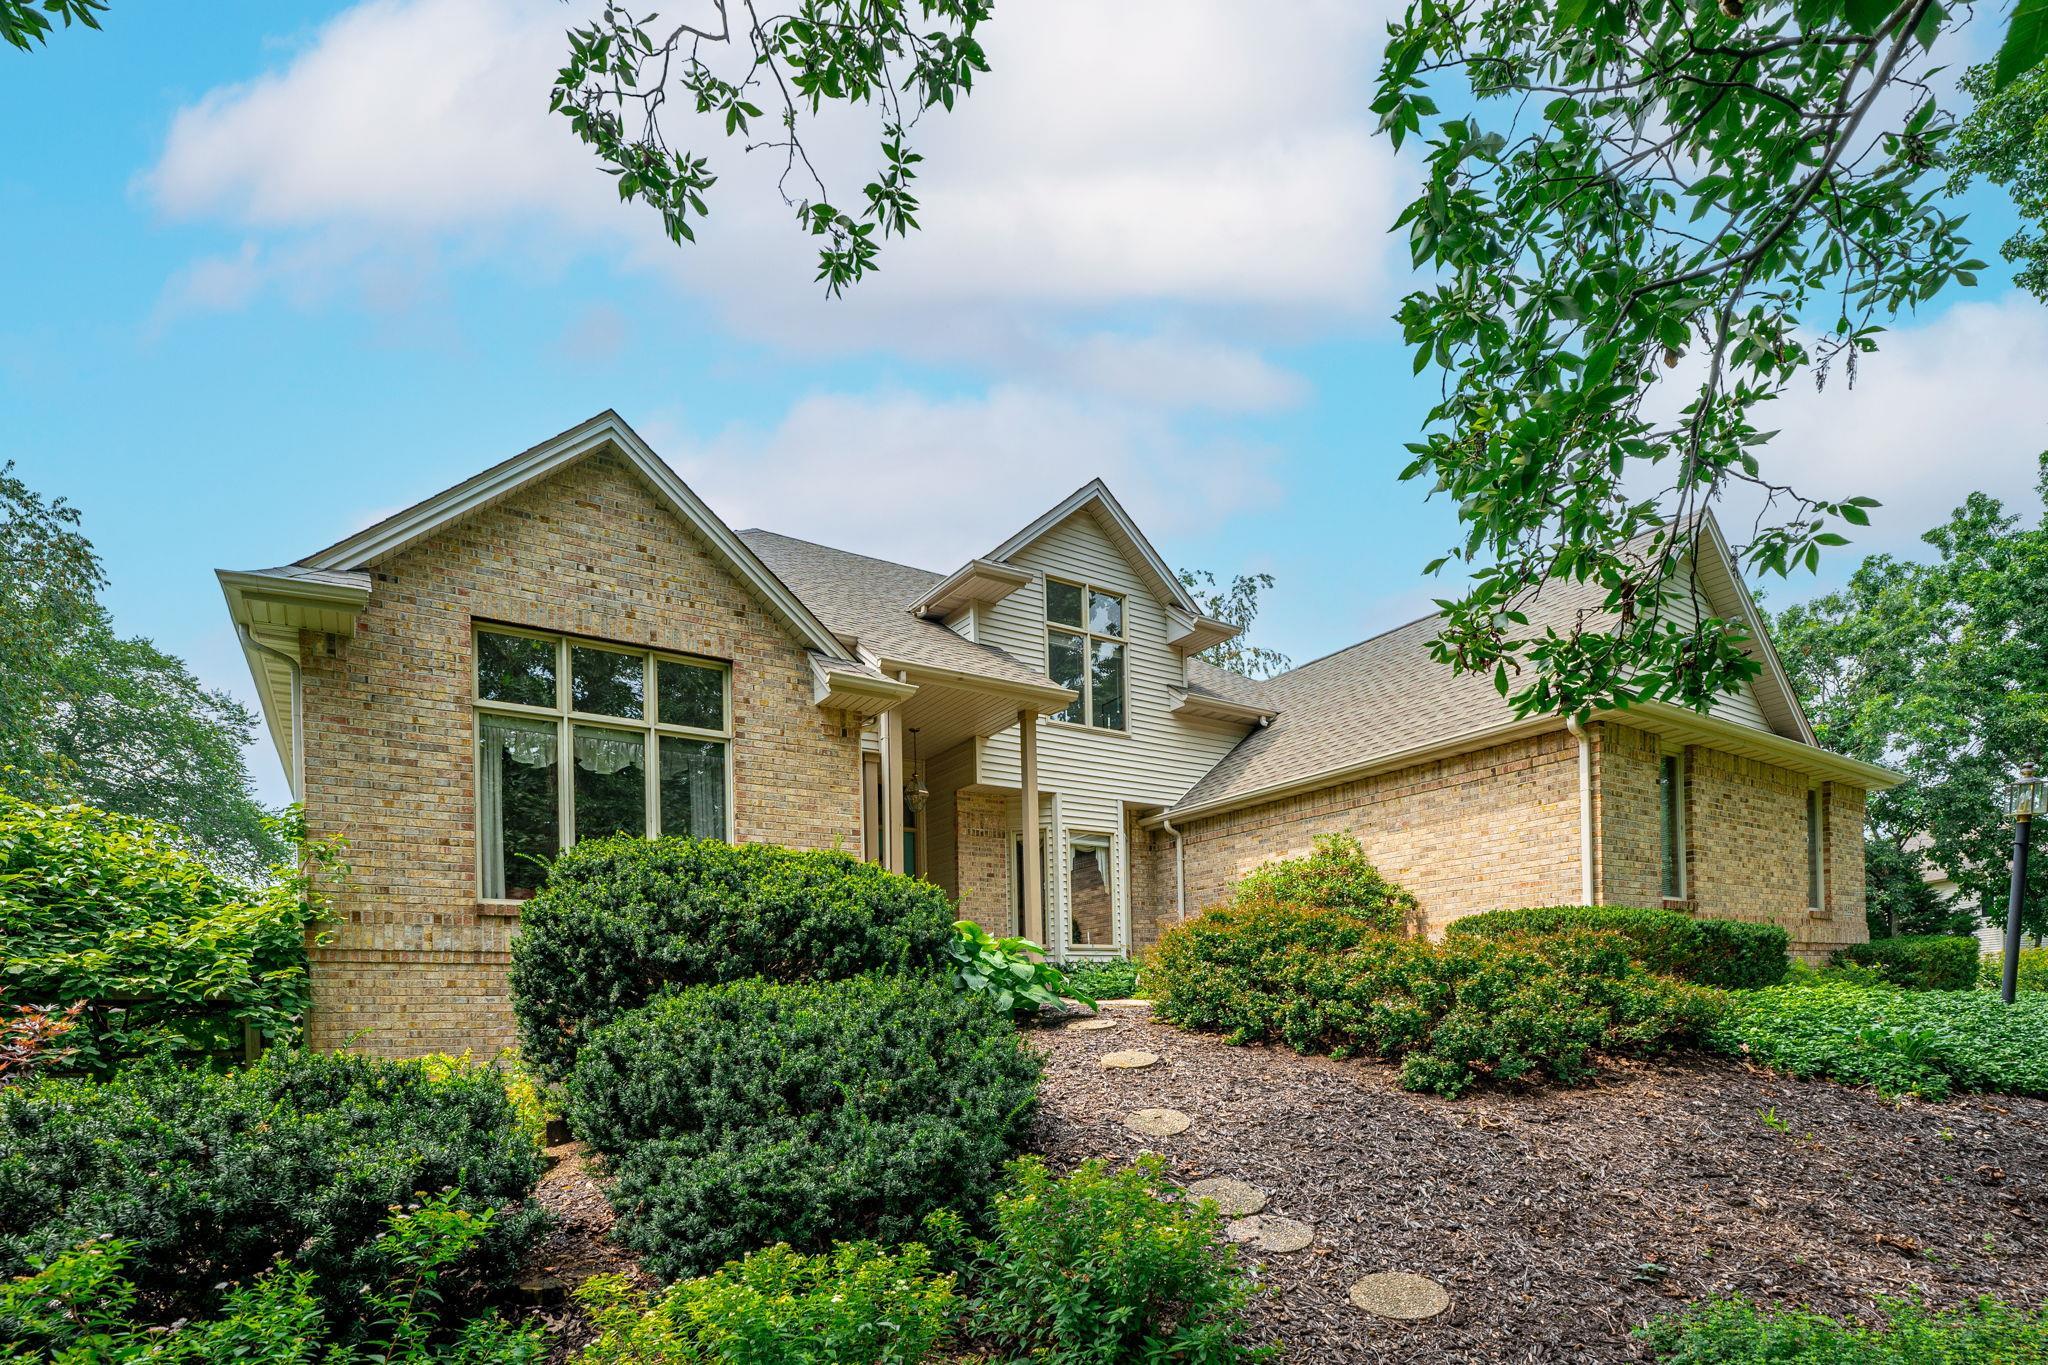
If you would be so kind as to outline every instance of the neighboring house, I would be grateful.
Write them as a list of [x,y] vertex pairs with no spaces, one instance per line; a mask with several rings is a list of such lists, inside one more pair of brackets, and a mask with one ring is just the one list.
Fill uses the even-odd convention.
[[[1062,959],[1122,953],[1153,943],[1167,923],[1222,899],[1243,872],[1332,830],[1354,833],[1384,872],[1417,894],[1426,929],[1497,906],[1591,902],[1651,904],[1784,924],[1807,957],[1863,937],[1863,793],[1895,782],[1890,772],[1819,750],[1765,640],[1757,684],[1706,714],[1650,703],[1574,728],[1555,718],[1517,719],[1486,677],[1457,677],[1427,657],[1435,618],[1403,626],[1263,682],[1226,673],[1193,657],[1235,634],[1201,610],[1106,487],[1093,481],[980,558],[939,574],[721,522],[618,416],[607,413],[322,551],[277,569],[219,574],[279,752],[313,831],[346,837],[351,868],[330,942],[314,951],[312,1043],[393,1053],[496,1048],[513,1041],[505,983],[509,944],[546,859],[569,841],[624,830],[839,848],[936,881],[978,922],[1048,942]],[[1758,620],[1710,520],[1695,555],[1698,588],[1721,616]],[[1559,588],[1543,610],[1569,622],[1595,599]]]

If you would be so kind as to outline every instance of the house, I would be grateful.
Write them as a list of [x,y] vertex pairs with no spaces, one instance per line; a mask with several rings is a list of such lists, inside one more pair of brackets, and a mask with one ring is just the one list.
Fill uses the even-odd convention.
[[[314,951],[311,1043],[395,1053],[496,1048],[513,1040],[505,983],[509,945],[546,859],[569,841],[624,830],[842,848],[934,881],[991,929],[1028,934],[1067,959],[1139,950],[1179,916],[1217,902],[1244,871],[1332,831],[1353,832],[1384,871],[1417,893],[1428,928],[1497,906],[1591,902],[1650,904],[1784,924],[1807,957],[1863,937],[1863,795],[1893,775],[1819,749],[1765,640],[1757,683],[1705,714],[1649,703],[1581,725],[1514,716],[1486,677],[1456,677],[1427,657],[1434,619],[1410,623],[1261,682],[1224,672],[1195,657],[1235,632],[1205,615],[1109,489],[1093,481],[969,563],[938,573],[722,522],[617,416],[608,412],[283,568],[219,574],[279,754],[313,831],[346,837],[351,868],[330,942]],[[1757,619],[1711,520],[1699,535],[1694,577],[1715,612]],[[1546,609],[1577,610],[1561,590]]]

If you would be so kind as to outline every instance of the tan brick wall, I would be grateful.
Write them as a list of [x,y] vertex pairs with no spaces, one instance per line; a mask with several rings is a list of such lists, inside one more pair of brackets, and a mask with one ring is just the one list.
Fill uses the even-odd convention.
[[1588,727],[1593,743],[1596,898],[1607,904],[1653,906],[1661,904],[1661,866],[1659,774],[1661,751],[1656,736],[1610,722]]
[[[1310,851],[1317,834],[1345,831],[1357,837],[1378,869],[1417,895],[1426,925],[1434,933],[1454,919],[1485,909],[1573,902],[1579,898],[1577,748],[1572,736],[1560,731],[1192,822],[1184,830],[1186,893],[1190,914],[1226,899],[1232,883],[1263,861]],[[1153,914],[1163,912],[1155,889]]]
[[615,458],[600,454],[480,511],[376,565],[371,599],[353,636],[329,652],[324,636],[305,636],[305,805],[312,830],[349,839],[350,885],[340,894],[333,944],[313,954],[310,1043],[397,1055],[470,1048],[489,1053],[514,1041],[503,978],[515,919],[480,908],[476,898],[471,621],[494,621],[728,660],[733,664],[734,818],[737,837],[808,847],[859,847],[858,739],[812,705],[808,662],[798,642],[712,550]]
[[955,889],[961,917],[973,920],[1000,937],[1017,933],[1013,917],[1011,797],[1001,790],[969,787],[958,790],[953,803],[954,835],[957,883]]
[[1147,831],[1135,811],[1126,820],[1126,846],[1129,858],[1131,952],[1137,953],[1156,944],[1161,934],[1176,921],[1173,839],[1162,831]]

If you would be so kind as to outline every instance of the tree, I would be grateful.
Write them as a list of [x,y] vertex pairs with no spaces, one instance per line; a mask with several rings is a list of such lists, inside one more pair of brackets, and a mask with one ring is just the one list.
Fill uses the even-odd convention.
[[[657,209],[672,241],[695,240],[689,217],[707,214],[706,194],[716,181],[706,157],[672,146],[662,121],[673,89],[698,114],[712,116],[749,151],[767,150],[783,159],[778,189],[804,231],[822,239],[817,277],[832,296],[876,269],[881,239],[916,228],[919,203],[909,190],[921,159],[907,139],[922,114],[936,106],[949,111],[988,67],[976,30],[989,16],[993,0],[814,0],[762,19],[752,0],[712,0],[713,24],[676,23],[649,32],[657,17],[608,4],[598,22],[569,31],[570,58],[557,77],[550,102],[614,176],[621,200],[637,200]],[[805,144],[806,129],[827,101],[871,107],[879,114],[882,166],[863,188],[858,213],[836,202]]]
[[225,693],[203,687],[184,664],[145,639],[121,637],[96,597],[105,577],[75,509],[62,500],[45,500],[14,475],[12,464],[0,468],[0,788],[43,799],[54,793],[113,811],[155,818],[181,830],[192,845],[225,870],[252,879],[283,859],[287,850],[255,798],[244,755],[257,723],[249,709]]
[[1250,643],[1250,630],[1259,611],[1259,593],[1272,589],[1276,580],[1269,574],[1237,575],[1226,589],[1220,588],[1212,571],[1182,568],[1178,578],[1195,599],[1203,614],[1238,627],[1239,635],[1196,656],[1218,667],[1253,678],[1266,678],[1283,671],[1289,666],[1288,655]]
[[[1767,473],[1761,408],[1797,380],[1853,371],[1890,317],[1976,278],[1959,220],[1931,199],[1929,183],[1952,125],[1928,80],[1972,11],[1923,0],[1720,0],[1412,0],[1387,45],[1374,106],[1396,147],[1434,121],[1422,189],[1400,215],[1416,267],[1437,277],[1405,298],[1398,315],[1419,371],[1436,366],[1443,391],[1404,475],[1452,498],[1464,532],[1443,560],[1471,568],[1471,586],[1447,606],[1437,656],[1462,671],[1490,671],[1521,712],[1580,712],[1648,697],[1704,707],[1756,674],[1739,626],[1700,606],[1697,625],[1665,605],[1681,581],[1693,515],[1743,486],[1765,505],[1738,553],[1747,572],[1785,574],[1845,541],[1840,529],[1866,524],[1872,500],[1791,488]],[[1590,581],[1605,590],[1601,611],[1532,626],[1531,609],[1548,583]],[[1439,120],[1439,95],[1459,107]]]
[[[1938,557],[1928,564],[1875,555],[1864,561],[1844,589],[1779,613],[1772,636],[1825,746],[1893,766],[1908,774],[1903,786],[1871,796],[1869,812],[1873,906],[1924,925],[1930,909],[1901,888],[1923,859],[1952,877],[1972,918],[2004,922],[2012,825],[2003,808],[2007,784],[2019,763],[2048,756],[2048,526],[2026,527],[1995,499],[1974,492],[1946,523],[1923,537]],[[2027,893],[2027,932],[2048,933],[2048,866],[2035,859]],[[2048,508],[2048,456],[2043,456],[2040,494]]]
[[106,0],[0,0],[0,40],[24,51],[46,44],[53,27],[51,16],[57,17],[67,29],[74,23],[96,30],[101,28],[96,15],[107,10]]
[[1958,84],[1976,103],[1961,123],[1946,160],[1951,169],[1949,193],[1959,194],[1980,177],[2007,190],[2018,212],[2022,226],[2000,246],[2003,258],[2020,266],[2014,282],[2048,303],[2048,239],[2042,235],[2042,225],[2048,222],[2048,65],[2038,66],[1997,89],[1995,68],[1988,63],[1967,70]]

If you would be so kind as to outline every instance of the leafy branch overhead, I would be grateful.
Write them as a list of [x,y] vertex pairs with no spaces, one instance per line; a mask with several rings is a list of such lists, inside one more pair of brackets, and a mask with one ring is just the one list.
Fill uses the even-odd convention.
[[[691,220],[707,215],[707,195],[717,181],[708,157],[672,143],[663,122],[673,96],[696,114],[709,116],[748,152],[767,151],[783,160],[777,188],[804,231],[822,239],[817,277],[834,297],[878,267],[881,239],[917,228],[918,199],[910,192],[921,160],[907,139],[923,114],[934,107],[950,110],[989,66],[975,31],[989,16],[992,0],[804,0],[789,12],[760,16],[752,0],[712,0],[708,23],[669,22],[608,5],[597,22],[569,31],[569,62],[559,71],[550,102],[616,179],[620,199],[640,201],[657,210],[672,241],[695,241]],[[879,116],[881,164],[855,202],[835,198],[805,141],[827,102],[871,107]]]
[[1419,371],[1436,367],[1442,392],[1405,473],[1455,502],[1462,538],[1435,566],[1470,566],[1470,586],[1447,609],[1436,653],[1460,670],[1490,672],[1522,712],[1576,712],[1653,697],[1703,707],[1757,673],[1742,624],[1713,615],[1687,570],[1698,514],[1738,493],[1746,512],[1734,546],[1745,572],[1788,574],[1866,522],[1873,500],[1793,487],[1770,470],[1766,405],[1796,382],[1823,383],[1875,349],[1885,324],[1984,268],[1933,194],[1953,122],[1930,81],[1971,11],[1926,0],[1719,0],[1414,0],[1389,36],[1374,107],[1394,144],[1427,137],[1427,179],[1400,216],[1416,267],[1435,276],[1404,299],[1398,315]]

